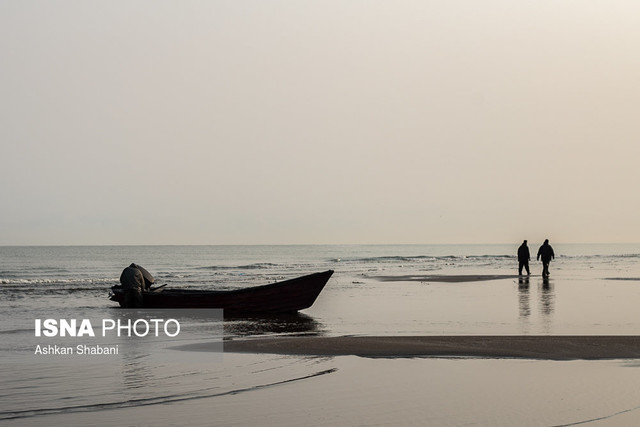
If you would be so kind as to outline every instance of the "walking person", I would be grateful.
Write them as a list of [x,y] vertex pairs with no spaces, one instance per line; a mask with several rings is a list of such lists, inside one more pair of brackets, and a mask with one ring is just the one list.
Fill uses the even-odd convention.
[[522,275],[523,267],[524,267],[528,275],[530,275],[529,260],[530,262],[530,253],[529,249],[527,245],[527,240],[524,240],[522,245],[518,249],[517,253],[519,265],[519,275]]
[[542,259],[543,267],[543,271],[542,275],[546,277],[549,276],[549,265],[551,261],[555,256],[553,249],[549,244],[549,240],[547,238],[539,249],[537,255],[537,260]]

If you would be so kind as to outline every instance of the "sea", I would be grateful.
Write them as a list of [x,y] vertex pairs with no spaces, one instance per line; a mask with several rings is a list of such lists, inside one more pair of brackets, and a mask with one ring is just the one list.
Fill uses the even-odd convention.
[[[442,335],[637,335],[640,330],[640,244],[552,244],[556,254],[549,279],[541,277],[542,265],[534,259],[539,244],[529,244],[532,255],[531,276],[518,277],[516,253],[519,243],[499,245],[329,245],[219,246],[0,246],[0,424],[7,425],[438,425],[630,425],[640,423],[640,362],[632,360],[565,361],[465,358],[405,358],[323,357],[183,351],[180,344],[211,340],[258,339],[265,336]],[[123,319],[124,310],[108,298],[123,269],[134,261],[155,276],[157,286],[191,289],[233,289],[266,284],[315,272],[334,269],[334,274],[312,307],[292,316],[211,317],[211,326],[178,341],[166,335],[109,339],[99,342],[118,349],[118,354],[79,356],[37,354],[36,347],[48,341],[35,333],[37,319],[91,319],[93,325],[101,319]],[[483,277],[487,280],[457,280],[466,277]],[[87,341],[76,337],[73,344]]]

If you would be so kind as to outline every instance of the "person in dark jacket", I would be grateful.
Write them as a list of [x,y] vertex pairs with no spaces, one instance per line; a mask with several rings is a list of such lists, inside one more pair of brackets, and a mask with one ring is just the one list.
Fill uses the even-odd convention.
[[543,264],[543,271],[542,276],[549,276],[549,265],[551,261],[555,256],[553,249],[549,244],[549,240],[547,238],[539,249],[537,255],[537,260],[541,259]]
[[522,275],[523,267],[526,269],[527,275],[530,275],[529,260],[530,262],[530,253],[529,249],[527,245],[527,240],[524,240],[522,245],[518,249],[517,253],[519,264],[519,275]]

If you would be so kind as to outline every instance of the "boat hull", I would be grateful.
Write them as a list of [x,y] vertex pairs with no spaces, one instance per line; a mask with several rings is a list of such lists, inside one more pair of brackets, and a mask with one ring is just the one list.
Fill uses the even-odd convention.
[[[145,308],[210,308],[223,309],[225,314],[256,313],[292,313],[309,307],[313,304],[333,273],[332,269],[327,271],[313,274],[266,285],[236,290],[216,291],[169,289],[160,289],[156,291],[143,291],[143,303]],[[123,307],[124,303],[124,290],[119,286],[113,286],[111,300],[116,301]]]

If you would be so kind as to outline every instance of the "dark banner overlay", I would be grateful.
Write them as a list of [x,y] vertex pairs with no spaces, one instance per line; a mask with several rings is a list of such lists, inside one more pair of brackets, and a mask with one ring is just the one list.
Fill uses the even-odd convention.
[[[32,333],[22,334],[21,341],[5,349],[13,356],[19,356],[23,362],[31,359],[40,362],[44,360],[76,363],[80,360],[94,360],[98,358],[104,361],[125,357],[153,357],[166,362],[179,361],[195,357],[220,358],[223,350],[223,309],[118,309],[99,318],[61,318],[43,315],[28,320],[30,325],[24,328]],[[199,345],[206,347],[206,351],[185,351],[186,348],[197,349]]]

